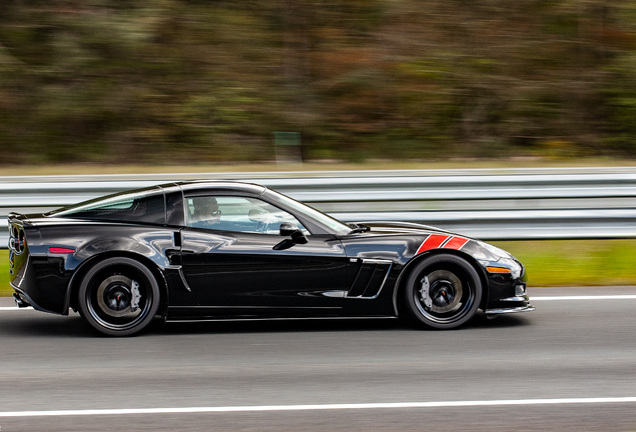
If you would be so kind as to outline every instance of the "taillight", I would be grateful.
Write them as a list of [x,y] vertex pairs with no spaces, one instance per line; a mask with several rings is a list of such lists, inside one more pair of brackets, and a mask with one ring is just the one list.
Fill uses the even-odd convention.
[[75,253],[75,249],[58,247],[50,247],[49,250],[50,253],[59,254]]
[[26,248],[26,240],[24,231],[22,227],[18,226],[13,226],[10,233],[9,248],[17,255],[22,254]]

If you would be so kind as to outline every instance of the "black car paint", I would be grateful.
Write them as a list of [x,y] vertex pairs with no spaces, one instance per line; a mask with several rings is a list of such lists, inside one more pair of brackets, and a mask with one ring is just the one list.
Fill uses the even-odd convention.
[[[452,234],[434,228],[411,224],[370,224],[371,232],[348,235],[332,235],[326,228],[289,208],[267,189],[261,186],[226,182],[194,183],[161,185],[166,203],[166,224],[160,225],[58,218],[44,215],[9,215],[10,224],[25,229],[27,249],[14,259],[10,280],[16,292],[23,294],[29,303],[39,310],[66,315],[70,306],[75,308],[75,293],[83,274],[96,262],[111,256],[129,256],[145,264],[155,273],[162,291],[162,313],[168,319],[188,319],[267,316],[397,316],[399,303],[398,289],[408,271],[415,263],[431,254],[443,252],[462,256],[477,269],[484,287],[481,309],[527,306],[527,301],[501,302],[503,298],[513,297],[515,284],[525,283],[525,272],[516,280],[509,274],[493,274],[486,271],[484,263],[496,263],[497,259],[471,238],[462,249],[431,249],[416,256],[417,249],[429,235],[439,233]],[[272,247],[281,240],[280,236],[207,230],[185,226],[185,197],[203,195],[210,192],[260,198],[292,214],[312,232],[306,245],[296,245],[280,252]],[[74,253],[51,253],[49,247],[73,248]]]

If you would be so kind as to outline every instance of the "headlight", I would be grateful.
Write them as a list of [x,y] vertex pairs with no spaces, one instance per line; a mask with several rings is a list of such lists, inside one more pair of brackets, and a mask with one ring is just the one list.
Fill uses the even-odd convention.
[[517,262],[511,254],[506,251],[484,242],[478,243],[486,250],[495,257],[495,261],[505,266],[510,269],[512,275],[515,279],[520,277],[522,269],[521,265]]
[[514,259],[510,258],[500,258],[497,262],[505,265],[512,270],[512,277],[515,279],[519,278],[521,275],[522,268]]
[[483,242],[479,242],[480,246],[481,246],[497,258],[510,258],[513,256],[512,255],[505,251],[490,244]]

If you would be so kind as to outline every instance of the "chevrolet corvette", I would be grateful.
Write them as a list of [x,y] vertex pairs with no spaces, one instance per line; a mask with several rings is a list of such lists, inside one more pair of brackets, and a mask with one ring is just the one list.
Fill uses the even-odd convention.
[[440,329],[453,329],[466,323],[480,310],[488,316],[534,310],[526,293],[525,267],[509,253],[482,241],[432,227],[413,223],[377,222],[343,223],[302,203],[260,185],[225,181],[193,181],[167,184],[115,194],[41,214],[9,214],[10,281],[17,306],[67,316],[72,308],[92,327],[109,336],[127,336],[141,331],[158,315],[167,321],[190,321],[352,317],[408,317],[414,324]]

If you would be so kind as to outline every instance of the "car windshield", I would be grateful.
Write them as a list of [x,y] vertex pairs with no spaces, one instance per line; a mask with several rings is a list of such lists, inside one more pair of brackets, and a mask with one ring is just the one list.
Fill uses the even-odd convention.
[[278,201],[307,217],[312,219],[318,223],[330,229],[333,234],[342,235],[348,234],[352,229],[350,226],[309,206],[277,192],[270,190],[271,192],[275,194]]

